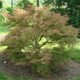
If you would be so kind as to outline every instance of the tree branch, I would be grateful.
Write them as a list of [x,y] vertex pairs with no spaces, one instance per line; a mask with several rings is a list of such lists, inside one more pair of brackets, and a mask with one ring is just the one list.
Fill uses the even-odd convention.
[[38,41],[38,42],[42,40],[41,39],[45,36],[43,34]]

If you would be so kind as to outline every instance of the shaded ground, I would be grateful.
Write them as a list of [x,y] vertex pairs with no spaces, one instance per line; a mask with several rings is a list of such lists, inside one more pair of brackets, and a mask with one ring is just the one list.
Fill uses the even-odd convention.
[[[50,70],[52,71],[51,76],[50,78],[46,78],[46,79],[42,77],[34,77],[32,74],[31,68],[25,65],[13,65],[15,64],[11,63],[9,59],[7,59],[7,56],[5,56],[0,53],[0,73],[5,73],[7,75],[15,77],[14,76],[22,77],[20,76],[25,77],[31,77],[35,79],[36,80],[67,80],[71,79],[75,77],[80,77],[80,63],[77,62],[73,60],[71,60],[70,65],[71,66],[67,69],[63,68],[59,70],[57,68],[54,70]],[[3,40],[4,39],[2,35],[1,34],[0,41],[2,39]]]

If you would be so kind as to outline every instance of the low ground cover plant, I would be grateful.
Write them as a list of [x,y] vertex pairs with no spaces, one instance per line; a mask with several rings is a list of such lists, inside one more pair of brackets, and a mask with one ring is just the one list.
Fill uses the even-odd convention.
[[[46,7],[42,8],[35,8],[31,6],[25,10],[21,9],[17,9],[14,11],[13,11],[12,15],[5,13],[5,14],[7,17],[7,23],[12,23],[11,26],[11,31],[10,29],[9,33],[1,43],[2,46],[8,46],[4,53],[8,55],[8,59],[9,57],[13,63],[14,62],[16,65],[21,64],[26,64],[26,65],[31,67],[34,75],[49,76],[50,72],[51,73],[50,69],[53,69],[58,66],[63,66],[67,64],[69,59],[69,54],[71,54],[67,51],[69,50],[65,50],[65,45],[69,46],[75,44],[76,42],[76,38],[78,34],[78,30],[74,28],[70,25],[71,26],[66,26],[66,24],[69,19],[67,16],[68,15],[62,16],[58,13],[52,12],[50,12],[50,8]],[[54,45],[57,44],[57,46],[55,47],[52,46],[51,48],[43,47],[46,45]]]
[[0,73],[0,80],[34,80],[36,79],[29,78],[25,78],[13,77],[8,76],[4,74]]

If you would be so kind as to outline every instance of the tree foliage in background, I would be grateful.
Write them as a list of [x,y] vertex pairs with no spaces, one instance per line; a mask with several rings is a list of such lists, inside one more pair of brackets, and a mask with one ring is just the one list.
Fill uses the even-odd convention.
[[[11,27],[11,31],[10,29],[9,33],[1,43],[2,46],[8,46],[8,48],[3,52],[8,55],[8,59],[9,57],[13,63],[14,61],[17,65],[20,64],[25,64],[31,67],[34,75],[38,75],[47,76],[51,73],[50,69],[52,68],[53,69],[57,66],[59,66],[64,65],[68,63],[69,55],[68,51],[65,50],[65,46],[67,45],[68,47],[76,42],[76,38],[78,33],[78,30],[71,26],[66,26],[67,21],[69,20],[67,16],[67,15],[62,16],[58,13],[52,12],[50,12],[50,8],[45,7],[43,8],[35,8],[31,6],[26,10],[16,9],[15,12],[14,10],[12,15],[11,15],[7,13],[4,14],[7,16],[7,23],[11,23],[12,21]],[[57,45],[55,48],[54,46],[57,44]],[[51,47],[46,47],[46,46],[50,46]]]
[[0,21],[6,20],[5,19],[5,18],[1,13],[0,15]]
[[[44,4],[49,4],[47,5],[53,4],[51,5],[56,6],[56,10],[59,12],[63,13],[64,11],[64,9],[62,12],[60,8],[62,6],[66,6],[65,11],[65,13],[66,15],[67,13],[70,18],[69,22],[68,20],[68,25],[72,25],[70,24],[74,25],[74,27],[78,28],[80,26],[76,25],[76,24],[77,11],[79,10],[80,2],[80,0],[74,1],[76,0],[43,0],[45,1]],[[54,10],[54,9],[53,8],[53,10]],[[80,23],[80,22],[79,21],[79,23]]]
[[29,0],[20,0],[17,5],[18,6],[21,8],[25,9],[25,8],[29,7],[29,4],[33,5],[32,4]]
[[2,8],[2,1],[0,1],[0,8]]
[[7,6],[9,7],[6,7],[6,9],[9,13],[10,15],[13,11],[11,6]]
[[77,9],[77,15],[76,20],[76,24],[80,29],[80,8],[78,11]]

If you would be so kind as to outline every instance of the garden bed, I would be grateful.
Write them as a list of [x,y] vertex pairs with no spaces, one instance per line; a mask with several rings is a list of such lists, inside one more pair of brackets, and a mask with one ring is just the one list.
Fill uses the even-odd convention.
[[27,78],[25,77],[32,78],[35,80],[59,80],[57,79],[62,80],[67,80],[72,79],[78,77],[80,77],[80,63],[77,62],[73,60],[71,60],[70,65],[70,67],[66,69],[64,67],[60,69],[56,68],[53,70],[51,70],[52,72],[50,77],[49,78],[45,78],[40,76],[38,77],[34,77],[32,74],[31,68],[26,65],[16,65],[13,63],[11,63],[9,59],[8,60],[6,55],[4,55],[0,54],[0,72],[10,76],[13,77],[23,77]]

